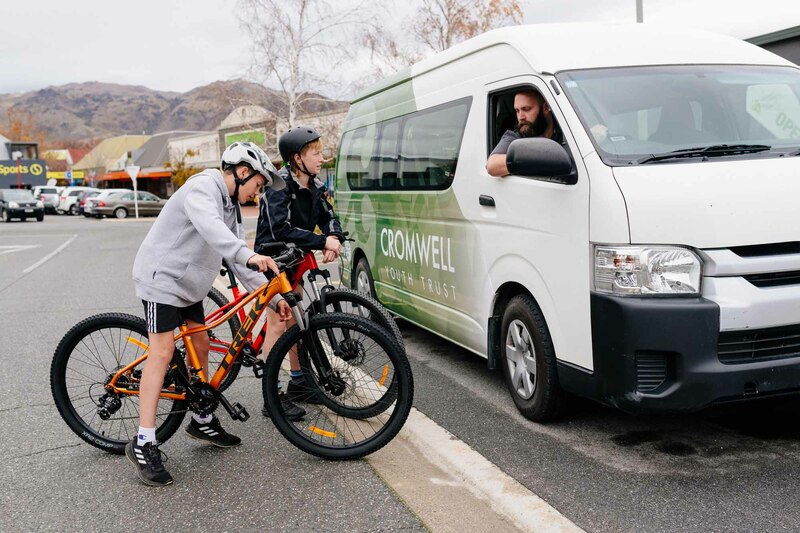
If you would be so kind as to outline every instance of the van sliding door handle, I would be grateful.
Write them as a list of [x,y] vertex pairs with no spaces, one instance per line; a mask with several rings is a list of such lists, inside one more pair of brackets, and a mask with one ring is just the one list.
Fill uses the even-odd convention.
[[480,205],[484,206],[495,207],[495,201],[493,197],[486,195],[480,195],[479,197],[479,201]]

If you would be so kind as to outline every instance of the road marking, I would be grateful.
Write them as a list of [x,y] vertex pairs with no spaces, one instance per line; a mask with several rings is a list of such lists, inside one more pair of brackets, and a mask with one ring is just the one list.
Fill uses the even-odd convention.
[[5,245],[0,247],[0,255],[17,252],[34,248],[40,247],[40,245]]
[[22,274],[27,274],[34,270],[46,262],[67,247],[70,243],[76,239],[78,235],[74,234],[70,239],[65,242],[55,250],[46,256],[36,263],[24,270]]
[[550,533],[583,532],[580,528],[540,498],[462,441],[417,410],[413,408],[400,435],[408,440],[427,459],[466,484],[469,490],[478,497],[489,502],[494,510],[508,519],[523,531]]

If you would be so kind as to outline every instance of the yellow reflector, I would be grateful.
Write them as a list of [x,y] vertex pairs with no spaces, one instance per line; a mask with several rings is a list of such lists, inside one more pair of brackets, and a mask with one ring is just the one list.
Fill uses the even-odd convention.
[[379,386],[383,386],[388,374],[389,370],[389,366],[387,363],[384,367],[382,376],[379,382]]
[[330,438],[336,438],[336,433],[324,430],[319,428],[315,426],[310,426],[309,429],[311,431],[322,436]]
[[148,345],[145,344],[131,337],[127,337],[127,341],[138,346],[143,349],[147,351],[149,349]]

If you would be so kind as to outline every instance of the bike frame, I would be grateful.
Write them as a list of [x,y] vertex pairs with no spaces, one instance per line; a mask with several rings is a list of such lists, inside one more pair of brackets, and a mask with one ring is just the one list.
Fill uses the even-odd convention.
[[[299,324],[303,323],[302,316],[292,296],[292,284],[284,271],[252,293],[243,295],[240,300],[233,302],[227,312],[212,322],[200,327],[190,329],[184,322],[179,328],[179,333],[174,336],[175,341],[183,340],[186,350],[186,354],[190,367],[189,372],[198,376],[201,382],[210,384],[215,390],[227,374],[231,366],[240,354],[250,333],[270,301],[278,294],[282,294],[290,304]],[[191,340],[191,335],[217,327],[228,320],[250,302],[254,303],[232,342],[227,347],[226,355],[209,382],[201,365],[195,348]],[[114,393],[129,395],[138,395],[140,391],[117,385],[117,381],[124,375],[130,372],[148,358],[148,352],[144,354],[115,373],[106,386],[107,390]],[[180,392],[173,386],[169,389],[162,389],[159,397],[177,400],[185,400],[187,396],[186,392]],[[128,336],[128,341],[147,350],[148,346]],[[183,362],[172,360],[168,371],[173,370]]]
[[[245,291],[240,291],[232,270],[226,266],[227,273],[230,283],[228,288],[232,290],[233,300],[224,306],[214,311],[205,317],[207,325],[210,322],[218,324],[227,320],[227,319],[216,322],[220,317],[228,316],[228,311],[237,306],[239,319],[243,325],[246,320],[246,316],[243,308],[237,305],[240,301],[248,297],[249,293]],[[315,256],[313,252],[306,252],[301,262],[294,266],[286,276],[295,291],[304,276],[309,271],[314,275],[321,272]],[[256,354],[260,352],[266,336],[266,322],[262,327],[255,339],[252,339],[251,331],[247,337]],[[219,353],[224,353],[228,351],[228,343],[215,338],[210,338],[210,350]],[[315,301],[320,299],[320,293],[315,282],[310,278],[312,297]]]

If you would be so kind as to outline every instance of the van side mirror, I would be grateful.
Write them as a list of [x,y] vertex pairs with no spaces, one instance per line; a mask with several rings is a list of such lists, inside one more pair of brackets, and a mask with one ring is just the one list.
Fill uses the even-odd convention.
[[572,171],[572,161],[566,151],[559,143],[547,138],[525,138],[514,140],[509,146],[506,158],[507,168],[511,174],[529,177],[537,177],[572,185],[577,182],[577,173]]

